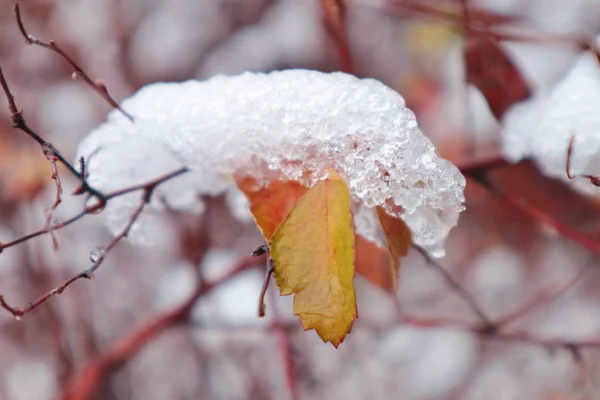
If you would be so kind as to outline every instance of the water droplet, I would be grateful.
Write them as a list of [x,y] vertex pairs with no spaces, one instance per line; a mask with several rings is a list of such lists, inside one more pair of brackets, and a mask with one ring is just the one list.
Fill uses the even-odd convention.
[[14,317],[16,321],[21,321],[22,318],[20,317],[22,316],[18,316],[18,315]]
[[100,246],[93,248],[90,253],[90,261],[94,263],[96,263],[99,259],[103,257],[105,253],[105,251],[104,247]]

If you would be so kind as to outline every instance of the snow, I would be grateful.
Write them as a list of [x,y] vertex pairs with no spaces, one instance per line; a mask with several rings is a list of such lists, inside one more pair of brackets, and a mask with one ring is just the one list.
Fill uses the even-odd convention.
[[4,376],[3,381],[6,395],[8,399],[15,400],[32,400],[46,398],[50,398],[57,392],[58,384],[53,374],[53,369],[49,362],[39,359],[22,359],[13,364]]
[[377,358],[389,371],[390,367],[397,371],[397,377],[394,382],[396,387],[401,390],[405,398],[426,399],[439,399],[465,382],[475,366],[479,346],[476,337],[471,333],[452,328],[431,329],[427,330],[410,327],[399,327],[382,336],[377,349]]
[[[181,83],[159,83],[146,86],[122,104],[123,108],[136,117],[136,122],[132,123],[116,110],[80,144],[78,154],[89,158],[89,183],[105,191],[139,183],[185,166],[191,167],[192,172],[160,186],[155,194],[152,210],[159,210],[166,203],[171,207],[202,212],[203,207],[198,195],[220,195],[238,196],[233,177],[251,176],[261,185],[276,179],[298,180],[309,187],[326,177],[328,167],[334,167],[348,183],[355,207],[383,206],[389,214],[402,218],[412,230],[414,242],[437,255],[443,254],[443,242],[463,209],[465,180],[456,167],[438,156],[432,144],[419,130],[415,116],[398,93],[373,79],[360,79],[344,73],[323,73],[305,70],[288,70],[265,74],[246,73],[233,77],[217,76],[205,81],[189,81]],[[138,193],[111,201],[107,210],[109,226],[114,233],[122,229],[139,198]],[[132,231],[131,238],[152,241],[143,234],[153,219],[150,212]],[[244,210],[234,209],[231,213],[243,220],[248,211],[243,202],[234,199],[228,204],[243,206]],[[357,224],[359,234],[375,240],[368,232],[361,232],[360,227],[369,224]],[[374,213],[362,212],[369,218],[375,218]]]
[[[600,142],[597,137],[600,130],[600,115],[597,111],[597,106],[600,102],[600,68],[597,58],[592,53],[583,53],[564,77],[553,88],[539,91],[533,98],[513,106],[504,117],[502,132],[503,152],[509,160],[516,162],[524,158],[533,158],[545,174],[567,180],[566,169],[567,150],[570,137],[575,134],[571,173],[575,174],[600,175]],[[594,189],[586,180],[580,180],[577,188],[590,192]]]
[[471,282],[474,289],[474,294],[487,312],[493,315],[502,315],[512,311],[525,301],[524,296],[525,269],[524,263],[519,254],[504,246],[496,246],[483,251],[474,259],[471,276]]

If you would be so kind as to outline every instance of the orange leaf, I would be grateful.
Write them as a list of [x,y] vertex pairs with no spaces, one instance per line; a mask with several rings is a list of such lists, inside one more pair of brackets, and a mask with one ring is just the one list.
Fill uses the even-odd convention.
[[298,315],[305,330],[314,329],[324,342],[329,341],[336,347],[343,341],[357,315],[354,287],[353,283],[355,248],[349,190],[346,184],[334,171],[330,171],[330,177],[319,182],[303,195],[272,236],[269,241],[274,270],[274,274],[282,295],[294,294],[294,314]]
[[411,231],[403,220],[390,215],[381,207],[377,207],[377,212],[382,229],[386,237],[390,259],[389,265],[391,269],[390,273],[393,280],[393,291],[396,292],[398,285],[398,273],[400,265],[400,259],[406,255],[412,244]]
[[264,187],[256,188],[256,182],[250,178],[245,178],[237,181],[239,189],[246,195],[250,203],[250,210],[256,223],[267,241],[268,241],[279,225],[293,208],[297,202],[308,189],[295,181],[275,181]]
[[356,248],[355,265],[357,273],[364,277],[372,284],[390,293],[396,292],[398,283],[398,279],[395,264],[391,263],[389,253],[372,242],[356,234],[355,238]]
[[500,120],[508,108],[515,103],[527,99],[531,93],[527,84],[519,71],[500,46],[494,41],[487,37],[476,37],[472,36],[467,38],[465,50],[465,57],[467,81],[475,85],[482,93],[495,117]]

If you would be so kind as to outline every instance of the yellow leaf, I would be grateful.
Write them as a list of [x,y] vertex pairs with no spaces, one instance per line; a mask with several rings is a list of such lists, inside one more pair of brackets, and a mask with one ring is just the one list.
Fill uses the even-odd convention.
[[392,288],[394,292],[397,291],[398,285],[398,273],[400,265],[400,258],[405,256],[412,244],[411,231],[403,220],[390,215],[381,207],[377,207],[377,212],[382,229],[386,237],[390,259],[389,267],[393,284]]
[[346,183],[331,169],[329,178],[319,182],[304,194],[277,229],[269,241],[276,279],[282,295],[294,294],[294,314],[298,315],[305,330],[314,329],[324,342],[329,341],[336,347],[343,341],[357,315],[353,281],[355,248],[349,190]]

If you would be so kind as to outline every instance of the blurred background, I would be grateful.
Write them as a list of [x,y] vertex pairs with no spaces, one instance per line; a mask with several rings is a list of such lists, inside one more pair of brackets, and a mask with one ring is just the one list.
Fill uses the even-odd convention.
[[[150,248],[121,242],[98,271],[93,281],[80,281],[18,321],[8,312],[0,313],[0,398],[9,400],[82,399],[600,399],[600,340],[599,203],[593,198],[579,196],[563,183],[544,177],[530,162],[508,165],[500,157],[501,103],[511,104],[555,84],[600,31],[599,0],[26,0],[20,2],[28,33],[44,40],[53,39],[94,78],[102,78],[113,97],[119,101],[151,82],[205,79],[214,75],[293,68],[350,71],[359,77],[374,77],[400,92],[441,154],[460,166],[468,177],[466,210],[447,241],[447,255],[439,262],[495,324],[485,331],[458,289],[413,250],[403,261],[398,294],[393,296],[357,276],[359,318],[339,350],[321,342],[314,331],[304,332],[291,310],[291,297],[279,297],[273,284],[267,296],[267,317],[260,320],[255,313],[264,273],[262,260],[247,257],[263,240],[255,226],[235,220],[221,198],[210,199],[203,217],[168,212],[158,228],[165,239]],[[105,118],[111,107],[81,81],[72,79],[72,67],[54,53],[26,43],[17,26],[11,0],[0,3],[0,65],[30,126],[72,160],[79,141]],[[9,304],[23,306],[90,265],[90,253],[111,240],[101,215],[93,215],[55,233],[60,248],[55,249],[48,234],[4,250],[0,256],[0,292]],[[7,242],[44,227],[55,193],[50,165],[35,142],[14,128],[3,95],[0,110],[0,242]],[[478,79],[467,56],[473,44],[465,33],[469,24],[514,40],[501,40],[498,49],[509,61],[485,56]],[[522,83],[518,94],[509,90],[497,99],[481,88],[481,81],[500,69]],[[82,199],[69,196],[76,183],[61,169],[66,196],[53,218],[64,220],[81,210]],[[194,295],[198,276],[222,283]],[[242,270],[230,277],[227,271]]]

